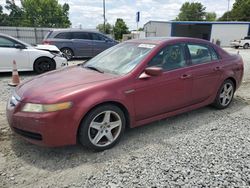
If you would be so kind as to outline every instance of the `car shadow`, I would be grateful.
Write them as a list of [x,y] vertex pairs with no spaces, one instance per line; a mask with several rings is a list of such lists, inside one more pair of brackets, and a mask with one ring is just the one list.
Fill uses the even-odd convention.
[[[38,75],[36,72],[32,71],[21,71],[23,72],[18,72],[19,76],[33,76]],[[1,74],[0,72],[0,77],[11,77],[12,76],[12,72],[2,72]]]
[[[186,113],[145,125],[141,127],[126,130],[125,134],[119,143],[114,148],[101,152],[94,152],[79,145],[56,148],[46,148],[34,145],[27,142],[17,136],[12,136],[11,141],[11,145],[16,157],[24,161],[30,165],[32,165],[40,169],[45,169],[49,171],[55,171],[63,169],[73,168],[84,164],[88,165],[92,165],[101,163],[112,160],[118,160],[124,156],[133,158],[133,154],[138,150],[143,149],[147,149],[147,146],[162,143],[171,145],[171,141],[167,141],[173,137],[182,135],[186,135],[191,131],[212,125],[208,124],[216,120],[215,117],[229,116],[231,114],[240,110],[248,105],[243,99],[237,97],[227,109],[223,110],[218,110],[209,106],[205,107]],[[212,130],[215,127],[211,127]]]

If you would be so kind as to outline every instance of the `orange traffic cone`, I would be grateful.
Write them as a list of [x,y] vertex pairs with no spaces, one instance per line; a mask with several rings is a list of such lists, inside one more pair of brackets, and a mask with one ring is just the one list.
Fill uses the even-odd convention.
[[16,61],[14,59],[13,63],[12,78],[12,82],[7,85],[13,86],[16,86],[20,83],[19,74],[18,74]]

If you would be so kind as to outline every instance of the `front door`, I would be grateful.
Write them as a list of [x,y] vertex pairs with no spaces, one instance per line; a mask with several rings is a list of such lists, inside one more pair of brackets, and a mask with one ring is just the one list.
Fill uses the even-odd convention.
[[32,69],[30,65],[29,53],[28,52],[26,49],[21,49],[15,48],[15,46],[16,42],[13,40],[3,36],[0,36],[0,58],[1,56],[0,63],[0,70],[3,71],[7,71],[12,70],[13,65],[13,61],[15,60],[17,64],[17,69],[20,70],[28,70]]
[[93,56],[94,56],[100,53],[110,47],[114,45],[114,42],[111,40],[97,33],[91,33],[93,42]]
[[154,116],[173,111],[177,110],[189,105],[191,100],[190,100],[192,88],[192,76],[190,73],[190,69],[187,65],[186,62],[184,46],[183,44],[172,44],[174,45],[169,45],[160,50],[158,54],[149,62],[148,67],[154,66],[161,67],[164,71],[162,75],[156,76],[151,76],[150,78],[142,79],[139,78],[135,84],[135,97],[134,99],[136,115],[136,120],[138,121],[149,118]]

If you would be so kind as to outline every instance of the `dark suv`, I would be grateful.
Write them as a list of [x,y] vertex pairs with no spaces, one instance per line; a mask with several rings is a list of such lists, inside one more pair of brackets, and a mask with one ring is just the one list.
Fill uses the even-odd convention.
[[63,29],[59,30],[52,30],[48,32],[43,41],[43,44],[49,44],[57,46],[65,55],[68,59],[70,59],[74,57],[93,57],[108,48],[117,44],[118,42],[98,32],[93,31],[69,29]]

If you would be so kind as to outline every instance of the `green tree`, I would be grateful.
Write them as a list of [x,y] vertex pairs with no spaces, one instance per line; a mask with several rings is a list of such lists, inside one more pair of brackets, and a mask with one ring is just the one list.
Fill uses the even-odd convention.
[[232,15],[231,11],[229,11],[225,12],[219,19],[218,17],[218,21],[230,21],[234,19],[232,19]]
[[206,13],[205,11],[206,7],[204,7],[201,3],[197,2],[191,2],[193,3],[185,2],[182,6],[180,10],[180,12],[176,19],[178,21],[203,21],[205,18]]
[[250,0],[236,0],[234,4],[233,3],[233,7],[231,13],[231,20],[234,21],[250,21]]
[[208,21],[215,21],[217,16],[215,12],[206,12],[205,16],[205,20]]
[[105,32],[104,29],[104,24],[101,24],[97,25],[96,29],[97,29],[101,32],[105,34],[111,34],[112,32],[112,30],[113,26],[111,24],[107,23],[105,25]]
[[122,35],[124,34],[128,34],[129,32],[128,28],[126,24],[123,20],[124,19],[118,18],[117,19],[115,25],[113,29],[114,35],[116,40],[120,40],[122,39]]
[[58,0],[21,0],[22,7],[24,11],[23,19],[24,17],[24,19],[22,23],[23,26],[40,27],[69,27],[71,24],[68,17],[69,5],[65,3],[63,6],[58,3]]
[[0,4],[0,26],[7,26],[8,25],[8,21],[7,18],[8,20],[8,15],[4,13],[3,12],[3,8]]
[[6,0],[6,4],[5,7],[9,12],[10,10],[10,12],[6,19],[6,24],[9,26],[22,26],[23,13],[24,13],[22,9],[15,4],[15,1]]

